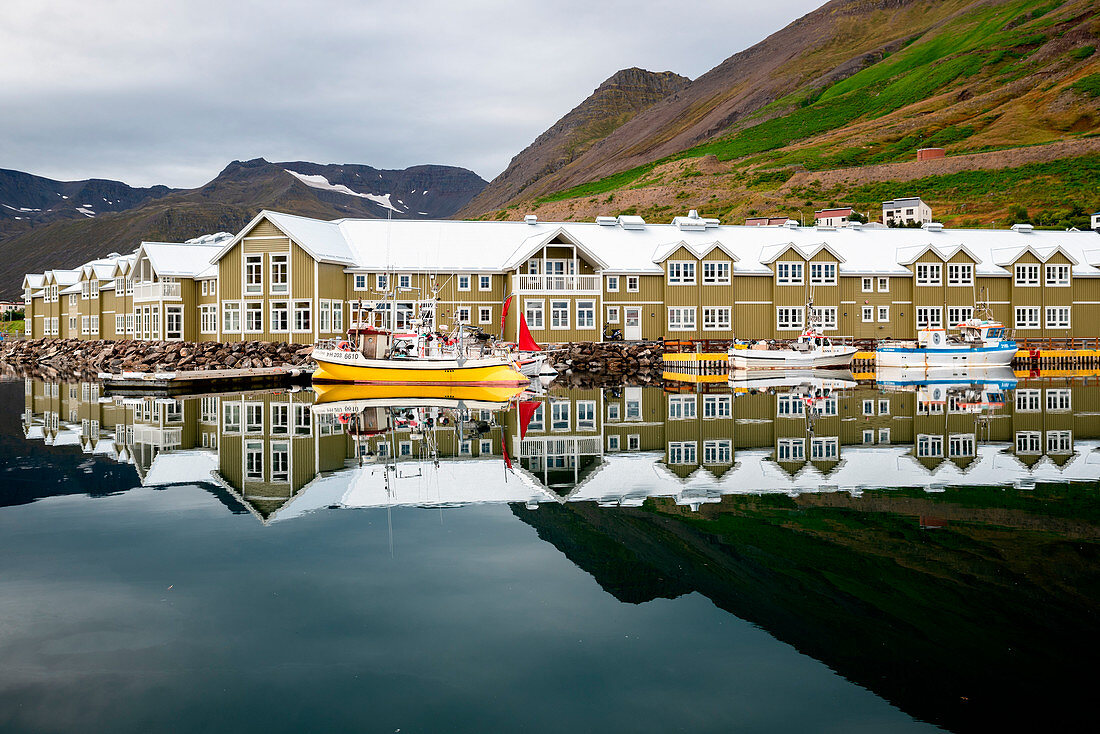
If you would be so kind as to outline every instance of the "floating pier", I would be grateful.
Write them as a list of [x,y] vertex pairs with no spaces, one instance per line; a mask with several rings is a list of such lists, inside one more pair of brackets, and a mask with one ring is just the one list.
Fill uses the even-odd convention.
[[201,390],[210,391],[237,389],[248,387],[277,387],[300,382],[309,383],[313,369],[301,367],[273,366],[251,368],[233,369],[145,372],[99,373],[98,378],[103,382],[107,392],[141,392],[188,393]]

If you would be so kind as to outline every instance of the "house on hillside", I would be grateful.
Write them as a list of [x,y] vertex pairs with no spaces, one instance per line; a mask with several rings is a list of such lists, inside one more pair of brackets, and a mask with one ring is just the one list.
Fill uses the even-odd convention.
[[818,226],[838,226],[842,224],[847,223],[854,211],[852,207],[843,207],[826,209],[814,211],[815,223]]
[[933,221],[930,207],[919,197],[906,197],[882,202],[882,221],[891,226],[903,226],[911,222],[923,224]]
[[1094,231],[1100,232],[1100,212],[1095,212],[1090,217],[1090,228]]

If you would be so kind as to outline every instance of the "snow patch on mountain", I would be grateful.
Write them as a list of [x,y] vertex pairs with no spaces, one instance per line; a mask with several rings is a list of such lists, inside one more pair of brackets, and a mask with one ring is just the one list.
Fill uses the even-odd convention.
[[212,234],[208,234],[186,240],[184,244],[197,244],[202,245],[211,244],[215,244],[227,241],[233,238],[233,234],[226,232],[220,232]]
[[366,194],[357,192],[342,184],[332,184],[328,179],[321,175],[311,175],[303,174],[287,169],[283,170],[296,178],[306,185],[315,188],[367,199],[383,207],[399,213],[404,213],[403,209],[399,209],[391,203],[389,193],[383,195],[373,194]]

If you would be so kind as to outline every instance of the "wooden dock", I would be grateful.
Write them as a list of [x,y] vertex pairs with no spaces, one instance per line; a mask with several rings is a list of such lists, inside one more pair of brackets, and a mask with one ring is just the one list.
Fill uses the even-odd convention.
[[299,382],[308,383],[312,374],[312,369],[303,367],[274,366],[268,367],[234,369],[146,372],[99,373],[98,377],[103,383],[107,392],[133,392],[190,393],[198,391],[222,391],[250,387],[277,387]]

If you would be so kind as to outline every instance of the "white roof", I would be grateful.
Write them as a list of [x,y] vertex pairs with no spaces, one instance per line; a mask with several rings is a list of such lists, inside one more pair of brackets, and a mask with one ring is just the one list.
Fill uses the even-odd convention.
[[211,482],[211,474],[218,469],[218,456],[216,451],[201,449],[163,452],[158,453],[142,479],[143,486],[158,486],[178,484],[198,484]]
[[[253,222],[266,217],[315,258],[353,268],[450,271],[507,270],[521,267],[528,252],[537,251],[546,240],[557,236],[576,245],[607,272],[660,274],[662,258],[682,244],[698,254],[718,244],[735,259],[734,272],[745,274],[771,274],[768,262],[790,245],[809,258],[825,246],[841,260],[840,273],[852,275],[909,275],[913,253],[931,247],[942,257],[964,249],[979,261],[976,270],[979,275],[1005,275],[1006,255],[1021,254],[1028,248],[1044,254],[1060,249],[1079,264],[1074,266],[1074,276],[1100,277],[1100,249],[1094,232],[942,229],[938,231],[915,229],[842,228],[826,231],[811,227],[764,227],[740,225],[716,225],[697,230],[683,229],[673,224],[629,224],[633,228],[574,222],[487,222],[477,221],[346,219],[329,222],[273,212],[262,212]],[[218,258],[242,237],[247,228],[218,252]]]
[[194,277],[209,267],[212,259],[221,248],[220,243],[197,243],[193,244],[150,242],[142,242],[141,249],[149,259],[158,276],[187,277]]

